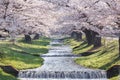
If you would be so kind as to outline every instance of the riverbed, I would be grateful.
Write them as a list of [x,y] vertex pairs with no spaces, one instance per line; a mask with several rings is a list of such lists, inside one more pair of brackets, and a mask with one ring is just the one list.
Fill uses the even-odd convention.
[[75,57],[76,58],[81,56],[75,55],[73,54],[72,51],[71,47],[69,45],[65,45],[59,40],[54,40],[50,43],[49,48],[49,50],[47,54],[39,55],[44,59],[44,63],[43,66],[38,68],[34,69],[23,70],[19,72],[19,77],[17,77],[21,80],[107,80],[106,76],[106,72],[104,70],[94,69],[90,69],[76,64],[74,61]]

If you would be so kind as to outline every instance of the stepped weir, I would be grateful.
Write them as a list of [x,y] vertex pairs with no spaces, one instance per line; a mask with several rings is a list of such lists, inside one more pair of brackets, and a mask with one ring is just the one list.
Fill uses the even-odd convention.
[[80,55],[76,55],[72,54],[72,50],[69,45],[64,45],[61,41],[57,40],[54,40],[50,43],[49,48],[50,46],[49,51],[47,54],[40,55],[44,60],[44,65],[41,67],[35,69],[21,70],[19,73],[18,78],[21,80],[108,80],[106,76],[106,72],[104,70],[94,69],[85,68],[85,67],[78,65],[75,63],[74,64],[74,59],[78,57],[80,57]]

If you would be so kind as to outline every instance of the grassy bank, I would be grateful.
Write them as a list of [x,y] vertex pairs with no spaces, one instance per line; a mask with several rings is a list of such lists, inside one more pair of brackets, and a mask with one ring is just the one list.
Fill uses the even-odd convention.
[[2,71],[4,70],[0,69],[0,80],[18,80],[16,78],[11,75],[4,72]]
[[[48,52],[48,48],[47,46],[49,43],[50,39],[42,38],[38,39],[40,40],[33,40],[31,44],[27,43],[23,42],[25,41],[19,40],[14,44],[8,41],[0,41],[0,52],[2,55],[0,59],[0,65],[4,65],[2,66],[8,65],[12,66],[17,69],[19,70],[24,69],[34,68],[39,67],[43,64],[43,59],[38,56],[34,56],[36,55],[43,54]],[[8,74],[9,77],[6,77],[6,79],[4,79],[4,75],[5,77],[7,75],[1,70],[0,70],[1,74],[0,72],[0,80],[7,80],[11,80],[7,78],[11,77],[12,78],[14,77],[9,76]],[[10,79],[13,80],[15,79]],[[3,75],[3,79],[2,78]]]
[[[120,66],[120,59],[118,57],[118,41],[116,40],[109,40],[107,41],[103,40],[102,42],[104,45],[98,48],[93,48],[93,45],[89,46],[88,46],[86,42],[82,41],[80,42],[76,41],[73,39],[66,39],[65,42],[66,44],[70,44],[73,49],[73,53],[76,54],[87,54],[84,52],[91,52],[92,54],[88,56],[85,56],[75,59],[75,62],[80,65],[91,68],[100,69],[106,70],[114,65],[115,65],[119,64]],[[115,78],[111,79],[113,80],[118,80]]]
[[120,76],[117,76],[110,79],[111,80],[119,80],[120,78]]
[[72,50],[73,48],[73,53],[76,54],[81,54],[85,52],[90,50],[91,48],[92,50],[93,45],[89,46],[88,47],[87,43],[83,41],[79,41],[79,42],[73,39],[66,39],[65,42],[65,44],[67,44],[71,45]]
[[48,47],[47,46],[49,43],[50,39],[48,38],[42,37],[38,40],[33,40],[32,43],[26,43],[22,40],[18,40],[18,41],[11,49],[13,50],[22,52],[27,53],[34,55],[38,55],[43,54],[48,52]]

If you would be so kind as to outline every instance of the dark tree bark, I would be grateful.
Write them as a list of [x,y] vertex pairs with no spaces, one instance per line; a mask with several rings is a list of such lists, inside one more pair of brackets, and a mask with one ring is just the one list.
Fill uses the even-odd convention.
[[100,47],[102,43],[101,42],[101,38],[97,32],[92,31],[92,39],[94,47]]
[[35,40],[40,38],[40,35],[36,33],[33,39]]
[[71,34],[71,38],[73,38],[78,41],[80,41],[82,38],[82,33],[81,32],[77,32],[73,31]]
[[79,32],[78,31],[76,40],[78,41],[82,40],[82,34],[83,33]]
[[101,37],[95,37],[94,43],[94,47],[100,47],[102,45],[101,41]]
[[71,38],[74,38],[75,40],[76,36],[76,32],[73,31],[71,34]]
[[92,45],[93,44],[92,40],[93,42],[92,36],[93,38],[91,31],[92,30],[86,30],[88,29],[83,30],[84,34],[85,32],[86,38],[88,45]]
[[0,35],[0,39],[2,36],[3,35]]
[[5,19],[6,19],[6,15],[9,4],[9,1],[4,3],[5,7],[5,13],[3,17]]
[[32,39],[31,39],[30,35],[25,35],[25,40],[24,38],[25,42],[30,43],[31,43]]
[[100,47],[101,45],[101,36],[100,38],[98,33],[91,30],[84,29],[86,30],[82,31],[85,33],[87,42],[88,42],[88,45],[92,45],[93,43],[94,47]]

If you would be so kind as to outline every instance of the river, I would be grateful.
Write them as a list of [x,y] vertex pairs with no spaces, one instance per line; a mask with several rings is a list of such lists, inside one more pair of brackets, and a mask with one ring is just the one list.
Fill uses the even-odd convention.
[[41,56],[44,60],[44,62],[43,66],[35,69],[21,70],[19,73],[18,79],[19,78],[21,80],[109,80],[106,77],[106,72],[104,70],[94,69],[90,69],[76,64],[74,61],[75,58],[80,57],[78,56],[73,54],[72,51],[72,50],[69,45],[65,45],[59,40],[55,40],[51,41],[51,42],[49,46],[49,52],[46,54],[41,55]]

